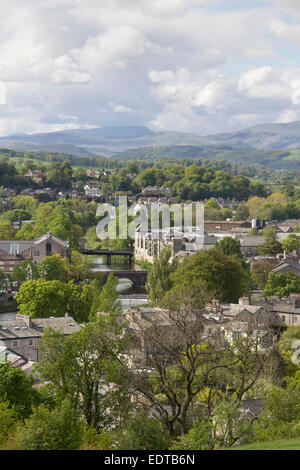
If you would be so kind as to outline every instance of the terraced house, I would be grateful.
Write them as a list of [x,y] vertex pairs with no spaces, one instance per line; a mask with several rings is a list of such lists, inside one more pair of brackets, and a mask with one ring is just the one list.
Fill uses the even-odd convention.
[[46,257],[58,254],[62,257],[67,257],[69,245],[68,242],[57,237],[50,232],[47,232],[44,236],[32,241],[23,241],[19,240],[9,241],[5,240],[0,241],[0,267],[8,274],[12,273],[15,266],[19,266],[26,258],[36,263],[40,261]]

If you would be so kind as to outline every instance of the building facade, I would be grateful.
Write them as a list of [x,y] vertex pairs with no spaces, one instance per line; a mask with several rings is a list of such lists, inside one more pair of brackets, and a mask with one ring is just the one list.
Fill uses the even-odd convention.
[[0,241],[0,268],[4,270],[6,274],[11,274],[14,268],[20,265],[24,260],[28,259],[36,263],[47,257],[45,256],[59,255],[65,259],[68,255],[69,243],[57,237],[50,232],[48,232],[43,236],[33,241],[23,241],[19,240],[9,241]]

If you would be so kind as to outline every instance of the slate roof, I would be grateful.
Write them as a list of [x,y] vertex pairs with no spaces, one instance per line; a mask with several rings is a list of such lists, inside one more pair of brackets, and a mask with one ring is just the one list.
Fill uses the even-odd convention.
[[35,240],[23,241],[25,240],[0,240],[0,250],[4,251],[6,254],[10,254],[10,249],[11,245],[18,245],[19,247],[19,251],[18,249],[19,254],[23,253],[24,252],[32,247],[39,245],[39,244],[48,239],[51,239],[62,245],[66,248],[68,248],[68,242],[57,237],[51,233],[49,233],[51,232],[47,233],[43,236]]
[[241,247],[256,247],[264,243],[265,241],[265,237],[263,236],[246,236],[242,238],[241,237],[240,243],[241,241]]
[[19,318],[14,319],[16,320],[4,320],[0,322],[0,340],[7,339],[30,338],[38,338],[43,336],[44,331],[46,327],[51,327],[58,331],[63,335],[67,335],[79,330],[80,329],[80,325],[74,321],[72,317],[56,317],[54,318],[32,319],[31,322],[31,326],[29,326],[26,320]]
[[291,262],[284,260],[286,261],[283,261],[277,265],[271,270],[274,272],[279,272],[284,269],[287,268],[291,268],[294,270],[298,271],[300,276],[300,263]]
[[243,305],[235,304],[231,304],[228,306],[224,306],[223,314],[226,316],[231,316],[235,317],[236,316],[242,312],[245,311],[249,312],[253,314],[257,313],[261,309],[261,305],[253,305],[241,304]]

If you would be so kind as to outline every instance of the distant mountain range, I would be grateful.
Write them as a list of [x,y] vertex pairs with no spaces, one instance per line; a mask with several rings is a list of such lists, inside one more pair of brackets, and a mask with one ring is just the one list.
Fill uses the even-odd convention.
[[0,138],[0,147],[24,150],[45,150],[68,153],[82,156],[101,155],[110,156],[139,148],[177,147],[179,153],[185,153],[180,151],[180,146],[205,146],[222,148],[224,144],[231,146],[226,149],[238,151],[242,148],[266,150],[295,149],[300,149],[300,121],[290,123],[284,124],[271,124],[259,125],[239,131],[230,133],[205,136],[200,136],[186,133],[171,131],[165,131],[155,132],[142,126],[107,127],[84,129],[77,129],[57,132],[33,134],[14,134]]
[[16,134],[3,137],[0,138],[0,147],[12,148],[22,150],[46,150],[77,154],[82,156],[89,155],[105,155],[110,156],[133,148],[153,146],[186,145],[200,145],[204,143],[209,142],[206,138],[194,135],[177,132],[154,132],[146,127],[140,126],[132,126],[128,127],[107,127],[87,129],[76,129],[72,130],[39,134]]

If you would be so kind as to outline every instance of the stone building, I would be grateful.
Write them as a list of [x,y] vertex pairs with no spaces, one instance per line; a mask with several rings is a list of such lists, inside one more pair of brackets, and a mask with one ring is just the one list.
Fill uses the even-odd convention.
[[164,247],[169,246],[171,247],[172,255],[171,259],[177,256],[180,260],[193,254],[201,250],[206,250],[214,247],[217,241],[217,237],[209,236],[206,232],[201,236],[197,236],[196,232],[190,231],[182,233],[177,233],[172,229],[164,229],[145,233],[137,231],[135,235],[134,256],[136,260],[144,260],[153,263],[155,256],[159,258]]
[[63,335],[68,335],[79,330],[81,326],[73,320],[73,318],[68,316],[62,317],[55,317],[38,319],[34,319],[28,316],[17,314],[15,320],[6,320],[0,321],[0,347],[6,348],[12,353],[24,358],[28,361],[37,362],[40,360],[40,355],[38,347],[38,341],[42,338],[46,327],[51,327]]
[[26,241],[16,240],[12,241],[2,240],[0,242],[0,267],[4,270],[6,274],[11,274],[15,266],[19,266],[24,260],[28,259],[36,263],[48,256],[56,255],[57,254],[64,258],[68,256],[68,250],[69,246],[68,242],[57,237],[50,232],[47,232],[44,236],[32,241]]

